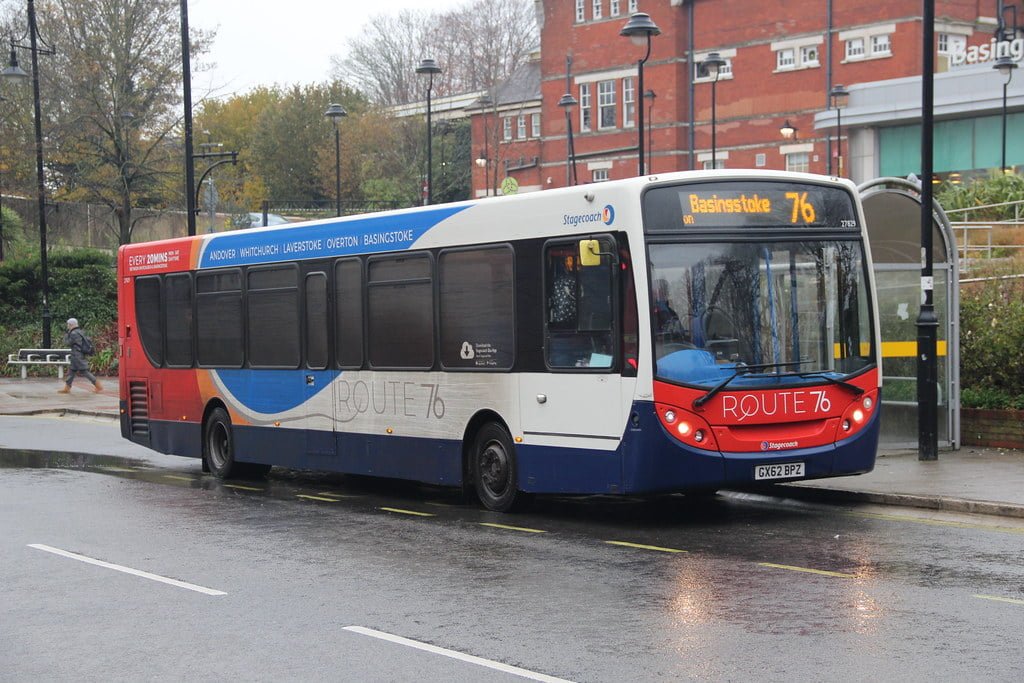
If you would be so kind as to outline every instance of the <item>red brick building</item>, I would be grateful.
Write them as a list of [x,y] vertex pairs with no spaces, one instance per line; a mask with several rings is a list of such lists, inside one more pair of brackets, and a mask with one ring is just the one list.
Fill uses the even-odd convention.
[[[919,98],[922,32],[921,0],[536,0],[541,49],[532,78],[539,80],[539,89],[508,83],[492,107],[472,110],[474,147],[489,170],[491,183],[485,182],[483,165],[474,167],[474,197],[508,177],[516,178],[521,192],[567,185],[567,112],[558,103],[568,93],[578,102],[570,111],[579,183],[633,176],[638,172],[637,107],[644,105],[649,146],[648,173],[711,167],[712,89],[716,95],[715,157],[720,167],[783,169],[838,173],[840,148],[846,162],[844,174],[863,181],[877,166],[877,136],[864,136],[864,148],[857,150],[855,120],[842,113],[842,137],[837,146],[835,120],[822,112],[830,108],[829,91],[837,84],[855,88],[848,106],[853,108],[864,84],[918,75],[916,90],[905,95]],[[936,0],[937,70],[947,70],[952,53],[990,42],[998,24],[999,0]],[[646,63],[644,89],[653,91],[654,98],[642,98],[637,81],[637,63],[646,49],[619,35],[632,12],[647,12],[659,28]],[[699,63],[714,51],[726,61],[714,84]],[[787,121],[796,133],[788,140],[779,132]],[[483,154],[485,121],[490,135]]]

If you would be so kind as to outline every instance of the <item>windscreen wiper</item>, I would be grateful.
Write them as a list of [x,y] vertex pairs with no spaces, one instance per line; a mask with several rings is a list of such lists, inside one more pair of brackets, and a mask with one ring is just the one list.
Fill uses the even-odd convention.
[[708,402],[721,391],[734,379],[742,375],[748,375],[752,374],[756,371],[765,369],[801,365],[811,361],[798,361],[737,366],[735,372],[710,389],[707,393],[694,400],[692,404],[693,408],[699,408]]
[[814,377],[823,379],[827,382],[841,386],[859,396],[866,392],[864,389],[851,383],[830,376],[821,371],[815,372],[801,372],[789,373],[795,376],[806,378]]

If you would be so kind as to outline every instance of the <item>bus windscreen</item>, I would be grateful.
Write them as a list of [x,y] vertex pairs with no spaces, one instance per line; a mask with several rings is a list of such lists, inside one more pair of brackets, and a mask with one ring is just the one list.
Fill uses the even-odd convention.
[[843,189],[807,183],[728,181],[717,181],[659,187],[649,190],[644,197],[645,224],[647,232],[666,232],[697,229],[758,228],[821,228],[858,230],[857,217],[851,196]]

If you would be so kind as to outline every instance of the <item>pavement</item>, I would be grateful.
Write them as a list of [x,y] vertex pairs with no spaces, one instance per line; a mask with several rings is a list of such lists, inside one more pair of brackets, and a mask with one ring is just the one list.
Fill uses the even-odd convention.
[[[811,500],[857,502],[924,508],[952,512],[985,514],[1024,518],[1024,451],[998,448],[966,447],[957,450],[941,450],[936,461],[918,461],[917,451],[881,449],[873,472],[863,475],[768,486],[766,490],[777,495]],[[109,421],[113,429],[118,429],[119,400],[117,377],[100,378],[104,391],[96,393],[88,382],[80,378],[76,380],[70,393],[59,395],[60,381],[55,378],[0,378],[0,415],[86,416]]]

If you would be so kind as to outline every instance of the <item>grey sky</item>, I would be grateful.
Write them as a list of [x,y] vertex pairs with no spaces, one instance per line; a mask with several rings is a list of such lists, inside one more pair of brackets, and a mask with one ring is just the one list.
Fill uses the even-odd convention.
[[330,56],[344,54],[346,40],[356,35],[373,15],[397,13],[404,9],[437,10],[460,6],[465,0],[286,0],[189,0],[189,24],[195,28],[217,29],[217,37],[204,61],[215,64],[213,69],[193,75],[194,88],[218,97],[246,91],[258,85],[318,82],[327,78],[330,70]]

